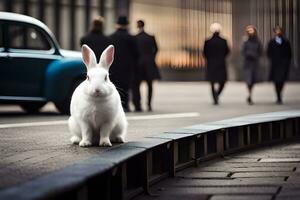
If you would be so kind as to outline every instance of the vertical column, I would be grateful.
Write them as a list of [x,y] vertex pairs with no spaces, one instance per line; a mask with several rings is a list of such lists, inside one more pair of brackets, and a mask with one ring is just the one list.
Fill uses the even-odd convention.
[[75,20],[76,22],[75,15],[75,6],[76,0],[70,0],[70,34],[71,32],[70,37],[70,45],[69,45],[71,49],[74,49],[75,47]]
[[[290,40],[291,40],[293,45],[292,47],[293,59],[292,64],[293,62],[293,69],[295,70],[296,74],[299,74],[299,62],[296,60],[300,57],[298,51],[299,53],[299,45],[297,45],[298,40],[299,38],[297,29],[298,29],[297,25],[297,21],[299,21],[299,10],[297,10],[297,5],[299,2],[300,1],[291,0],[290,3],[290,8],[292,9],[290,12],[290,26],[291,36]],[[299,78],[299,75],[298,76]]]
[[45,0],[39,0],[38,3],[38,15],[40,20],[44,22],[45,14],[44,16],[45,10]]
[[286,17],[287,11],[286,0],[282,0],[282,11],[281,9],[282,15],[282,24],[281,24],[286,34],[288,32],[287,28]]
[[121,200],[125,199],[125,191],[127,187],[127,163],[124,163],[121,167],[121,178],[122,184],[121,188],[122,186],[121,191]]
[[85,0],[85,31],[88,31],[90,23],[91,14],[90,9],[91,11],[91,0]]
[[114,31],[115,17],[115,11],[114,7],[115,5],[115,1],[113,0],[103,0],[104,2],[104,12],[105,10],[103,17],[104,15],[105,20],[104,29],[104,33],[106,34],[110,34]]
[[279,24],[279,2],[278,1],[280,0],[275,0],[275,25],[274,23],[273,28],[274,26]]
[[13,10],[12,11],[12,6],[14,1],[12,0],[5,0],[5,10],[8,12],[12,12]]
[[276,1],[273,2],[275,3],[270,3],[269,1],[270,6],[269,4],[270,8],[270,20],[269,33],[269,37],[272,36],[272,31],[271,31],[274,26],[275,26],[276,22],[275,18],[276,16],[275,7]]
[[115,7],[117,11],[116,14],[117,16],[116,17],[120,15],[124,15],[129,17],[129,0],[115,0]]
[[175,177],[176,170],[175,167],[176,163],[175,158],[176,154],[175,156],[175,142],[173,141],[169,144],[167,145],[170,145],[171,157],[170,173],[171,178],[172,177]]
[[152,164],[153,166],[152,159],[152,151],[149,151],[148,153],[147,151],[143,157],[143,184],[144,192],[145,190],[146,194],[150,194],[150,185],[149,183],[150,177],[152,170]]
[[61,23],[60,14],[61,14],[60,9],[60,0],[55,0],[54,3],[54,7],[53,5],[54,11],[54,31],[56,39],[60,42],[60,21]]
[[276,24],[282,26],[282,0],[278,0],[278,24]]
[[197,159],[196,152],[196,147],[195,145],[196,137],[194,138],[191,140],[190,139],[189,148],[190,153],[189,155],[189,159],[191,159],[195,161],[195,165],[197,164],[197,160],[196,157]]
[[173,142],[174,146],[173,153],[174,157],[174,161],[173,165],[174,163],[174,168],[177,168],[175,167],[178,162],[179,158],[178,142]]
[[246,144],[245,143],[244,134],[245,136],[243,127],[238,127],[238,146],[239,148],[243,148]]
[[240,52],[240,48],[242,44],[242,40],[244,33],[244,28],[248,25],[249,25],[251,20],[254,20],[253,18],[251,19],[251,6],[253,6],[253,3],[251,4],[252,1],[250,1],[232,0],[232,52],[231,54],[233,66],[235,71],[237,80],[241,80],[242,76],[242,72],[239,67],[240,66],[242,65],[242,60]]
[[103,18],[105,11],[105,3],[104,5],[105,1],[106,0],[98,0],[98,5],[101,5],[99,6],[99,10],[100,16],[102,16]]
[[207,134],[204,134],[204,156],[207,156],[208,154],[208,145],[207,138]]
[[228,129],[227,130],[226,129],[224,133],[224,137],[225,145],[224,143],[224,148],[227,152],[230,148],[230,140],[229,142],[230,138],[229,129]]
[[258,124],[257,127],[258,125],[258,144],[261,144],[262,142],[262,133],[263,135],[262,130],[262,124]]
[[23,0],[23,6],[22,4],[23,8],[23,12],[25,15],[29,15],[29,0]]
[[218,131],[216,137],[216,146],[217,144],[216,150],[218,154],[223,154],[224,152],[224,142],[226,130],[225,129],[221,129],[223,130]]
[[[299,33],[300,31],[300,3],[299,1],[295,1],[295,5],[296,9],[295,14],[296,15],[295,18],[296,19],[295,24],[296,33]],[[297,58],[297,63],[296,67],[299,74],[300,69],[299,71],[300,65],[300,40],[299,36],[295,38],[297,39],[296,44],[297,51],[293,53],[295,54],[293,55],[298,55]]]

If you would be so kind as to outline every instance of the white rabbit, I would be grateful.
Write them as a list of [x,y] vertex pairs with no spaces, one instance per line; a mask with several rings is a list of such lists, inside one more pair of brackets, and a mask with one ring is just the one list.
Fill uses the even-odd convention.
[[82,147],[87,147],[92,145],[96,139],[100,137],[99,146],[112,146],[111,142],[118,142],[123,143],[125,140],[125,136],[127,132],[127,125],[128,125],[125,114],[122,107],[120,96],[113,83],[110,81],[108,72],[109,68],[113,61],[114,57],[114,46],[112,45],[108,46],[103,52],[101,56],[98,65],[94,52],[86,45],[82,45],[82,53],[83,61],[87,69],[87,79],[80,84],[75,90],[72,96],[70,110],[71,115],[68,122],[70,132],[72,133],[71,142],[74,144],[78,144]]

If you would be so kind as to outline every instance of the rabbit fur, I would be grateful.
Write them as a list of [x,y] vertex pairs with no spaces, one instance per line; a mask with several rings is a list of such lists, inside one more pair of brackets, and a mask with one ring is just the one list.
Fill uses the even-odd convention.
[[71,141],[74,144],[78,144],[82,147],[87,147],[99,141],[99,146],[112,146],[111,142],[116,142],[121,143],[125,142],[125,138],[127,131],[127,125],[128,125],[125,114],[122,107],[120,96],[113,83],[109,79],[109,68],[113,61],[114,57],[114,45],[109,46],[103,51],[98,64],[94,52],[86,45],[82,45],[82,57],[87,69],[87,79],[80,84],[75,90],[72,96],[70,110],[71,115],[68,121],[69,129],[72,134]]

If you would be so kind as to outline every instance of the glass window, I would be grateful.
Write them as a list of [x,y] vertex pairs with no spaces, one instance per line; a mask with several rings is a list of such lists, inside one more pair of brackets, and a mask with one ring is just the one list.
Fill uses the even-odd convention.
[[50,50],[51,46],[45,35],[40,31],[36,28],[23,25],[19,25],[15,24],[17,25],[10,25],[8,31],[10,39],[10,48],[19,49],[40,50]]

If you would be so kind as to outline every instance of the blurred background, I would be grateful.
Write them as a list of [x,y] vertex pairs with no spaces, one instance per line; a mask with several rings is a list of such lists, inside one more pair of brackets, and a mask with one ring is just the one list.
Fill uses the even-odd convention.
[[[300,41],[299,37],[300,23],[300,1],[296,0],[185,0],[170,0],[166,1],[156,0],[0,0],[0,10],[24,14],[34,17],[44,22],[54,33],[63,49],[80,50],[79,39],[89,30],[91,19],[95,16],[100,15],[105,17],[105,34],[111,34],[115,29],[114,25],[118,15],[127,15],[130,20],[130,33],[137,34],[136,21],[142,18],[146,23],[146,31],[155,35],[160,49],[157,60],[163,80],[186,81],[205,80],[205,62],[202,56],[203,45],[206,38],[210,37],[209,25],[214,22],[220,22],[223,27],[222,36],[228,40],[231,52],[228,62],[229,80],[242,80],[242,60],[240,51],[244,36],[244,28],[251,23],[257,27],[259,36],[265,48],[273,33],[272,29],[277,24],[282,26],[285,32],[285,36],[290,40],[292,46],[293,58],[289,81],[300,81]],[[268,72],[268,62],[264,55],[260,70],[261,80],[267,80]]]

